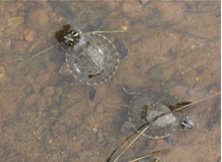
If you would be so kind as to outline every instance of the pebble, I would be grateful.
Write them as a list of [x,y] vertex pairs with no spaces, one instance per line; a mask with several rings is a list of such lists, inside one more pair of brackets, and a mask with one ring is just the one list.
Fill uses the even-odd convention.
[[7,81],[7,77],[6,72],[3,66],[0,66],[0,84],[5,83]]
[[98,131],[98,141],[100,142],[104,141],[104,137],[102,131]]
[[138,14],[141,14],[142,7],[139,3],[131,2],[126,1],[122,6],[122,11],[127,14],[127,15],[131,17],[136,17],[140,15]]
[[28,29],[24,31],[24,35],[25,39],[29,42],[32,42],[36,34],[35,31],[36,30]]
[[61,97],[63,93],[63,87],[61,86],[59,87],[57,87],[56,90],[56,95],[59,97]]
[[38,101],[37,106],[38,104],[39,112],[40,113],[42,113],[47,107],[47,102],[45,97],[41,97]]
[[39,93],[41,86],[38,84],[33,84],[34,91],[35,93]]
[[13,42],[14,46],[14,50],[13,48],[14,53],[18,54],[19,55],[25,55],[27,49],[29,45],[29,43],[24,40],[25,41],[17,41]]
[[45,87],[43,91],[44,95],[45,95],[49,97],[54,95],[55,94],[55,90],[53,86],[47,86],[46,89]]
[[51,71],[41,71],[37,74],[39,75],[36,77],[34,82],[41,85],[47,83],[50,79],[50,77]]
[[9,28],[13,28],[14,29],[18,28],[18,26],[22,24],[24,22],[24,18],[22,17],[13,17],[9,19],[8,20],[8,24],[7,24]]
[[93,129],[93,133],[94,131],[95,133],[98,131],[97,127],[94,127]]
[[34,93],[32,94],[25,99],[25,105],[33,105],[36,101],[37,103],[38,97],[39,99],[39,94],[38,93]]
[[29,13],[29,15],[26,23],[27,25],[28,26],[33,29],[40,30],[44,29],[45,28],[49,25],[49,17],[46,11],[41,9],[34,9],[32,8]]
[[96,109],[97,113],[103,113],[104,112],[104,108],[102,104],[99,104]]

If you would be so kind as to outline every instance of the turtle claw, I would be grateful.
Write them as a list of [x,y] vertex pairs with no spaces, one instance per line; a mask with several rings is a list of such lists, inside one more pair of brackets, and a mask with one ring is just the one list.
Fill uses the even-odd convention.
[[122,89],[126,94],[131,95],[135,95],[137,93],[135,92],[130,91],[130,90],[127,85],[123,85],[122,88]]
[[123,134],[129,134],[133,129],[133,124],[129,121],[128,121],[124,122],[124,123],[121,127],[121,132],[122,130]]

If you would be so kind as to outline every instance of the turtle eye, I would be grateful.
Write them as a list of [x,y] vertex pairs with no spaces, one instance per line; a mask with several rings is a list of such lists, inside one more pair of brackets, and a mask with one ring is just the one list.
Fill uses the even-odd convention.
[[79,38],[79,33],[77,33],[73,31],[73,33],[72,33],[74,38]]

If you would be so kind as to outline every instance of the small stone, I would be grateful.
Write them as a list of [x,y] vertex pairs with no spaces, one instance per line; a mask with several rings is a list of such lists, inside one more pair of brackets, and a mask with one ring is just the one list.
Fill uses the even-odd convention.
[[3,66],[0,66],[0,83],[5,83],[7,81],[7,77],[6,72]]
[[26,41],[17,41],[13,42],[14,46],[14,50],[13,48],[14,53],[21,55],[25,55],[27,49],[29,45],[30,44]]
[[24,22],[24,18],[22,17],[13,17],[9,19],[8,20],[8,24],[7,24],[9,28],[13,28],[14,29],[18,28],[18,26],[22,24]]
[[102,131],[98,131],[98,141],[100,142],[104,141],[104,137]]
[[97,113],[103,113],[104,111],[103,105],[101,104],[99,104],[96,109]]
[[95,126],[93,129],[93,133],[94,131],[96,133],[98,130]]
[[35,93],[39,93],[40,89],[40,85],[38,84],[33,84],[34,91]]
[[140,0],[140,3],[145,6],[146,5],[149,3],[151,3],[151,1],[147,0]]
[[140,12],[138,12],[142,10],[142,6],[138,3],[132,1],[130,2],[126,1],[122,6],[122,11],[126,14],[131,17],[135,17],[140,16],[138,15],[142,13]]
[[73,139],[74,141],[77,140],[77,136],[73,136]]
[[55,90],[53,86],[47,86],[43,91],[44,95],[48,96],[49,97],[54,95],[55,94]]
[[49,25],[49,17],[46,11],[41,9],[34,9],[32,7],[29,13],[28,20],[27,18],[27,23],[26,23],[30,28],[38,30],[41,30],[45,28]]
[[41,113],[45,110],[47,106],[47,102],[45,98],[46,97],[41,97],[38,101],[37,106],[38,104],[39,112]]
[[57,87],[56,90],[56,95],[59,97],[61,97],[63,93],[63,88],[61,87]]
[[36,83],[41,85],[47,83],[50,79],[50,77],[51,71],[41,71],[37,74],[39,75],[35,78],[35,83]]
[[56,109],[51,109],[50,112],[52,117],[57,118],[59,115],[59,111]]
[[30,29],[28,29],[24,31],[24,35],[25,39],[29,42],[32,42],[36,34],[34,30]]
[[32,94],[25,99],[25,104],[28,105],[33,105],[36,101],[37,103],[38,97],[39,99],[39,94],[35,93]]

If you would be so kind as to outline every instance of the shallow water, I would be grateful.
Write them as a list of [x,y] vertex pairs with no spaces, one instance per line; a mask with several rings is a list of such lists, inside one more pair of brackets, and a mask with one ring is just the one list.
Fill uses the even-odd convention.
[[[127,119],[127,108],[122,105],[129,104],[127,95],[120,88],[124,86],[135,92],[148,88],[159,89],[172,93],[181,101],[194,101],[206,98],[220,91],[220,32],[220,2],[151,2],[142,0],[137,2],[110,1],[102,2],[10,2],[0,2],[0,30],[1,59],[0,74],[0,127],[0,160],[5,162],[24,161],[34,162],[38,161],[59,162],[63,161],[82,162],[87,161],[91,162],[106,161],[112,152],[127,136],[120,131],[121,126]],[[116,38],[121,39],[128,49],[128,56],[122,60],[118,70],[112,80],[112,85],[105,83],[98,86],[95,101],[89,101],[89,88],[70,76],[60,75],[60,67],[65,63],[65,53],[59,49],[59,45],[54,38],[55,32],[59,30],[63,24],[71,24],[81,31],[108,30],[128,29],[128,33],[121,33],[103,34],[113,41]],[[197,162],[220,161],[220,96],[215,96],[177,113],[181,115],[188,115],[194,124],[194,128],[186,132],[176,131],[172,138],[177,143],[173,146],[165,142],[158,142],[141,137],[136,142],[118,161],[125,161],[134,159],[140,156],[146,155],[155,150],[166,149],[166,152],[154,155],[164,162]],[[52,45],[57,46],[29,61],[27,59]],[[111,161],[115,159],[122,149],[113,154]]]

